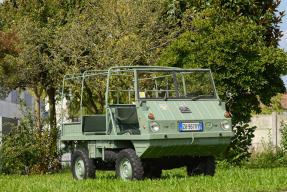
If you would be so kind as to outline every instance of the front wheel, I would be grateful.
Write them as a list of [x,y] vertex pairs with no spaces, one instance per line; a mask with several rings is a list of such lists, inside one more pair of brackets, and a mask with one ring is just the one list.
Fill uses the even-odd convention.
[[88,155],[88,151],[86,149],[82,149],[80,150],[76,150],[73,154],[71,160],[71,164],[72,174],[75,180],[83,180],[89,178],[94,179],[95,177],[95,167],[93,162],[92,159],[90,159]]
[[135,150],[131,149],[124,149],[119,152],[116,162],[116,176],[124,180],[142,180],[143,178],[144,171],[141,160],[140,159],[136,154]]

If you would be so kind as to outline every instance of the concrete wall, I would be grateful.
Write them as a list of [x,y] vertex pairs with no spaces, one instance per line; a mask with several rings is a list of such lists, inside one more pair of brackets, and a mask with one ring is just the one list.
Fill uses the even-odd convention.
[[[34,103],[34,101],[33,97],[29,96],[31,98],[26,97],[28,93],[24,91],[21,92],[21,95],[18,91],[15,96],[15,93],[16,89],[15,91],[13,91],[4,99],[0,99],[0,141],[1,143],[2,135],[2,129],[3,125],[2,121],[2,117],[14,119],[19,119],[23,117],[19,108],[20,107],[17,101],[18,99],[16,98],[20,97],[21,99],[25,99],[28,105],[28,101],[29,99],[30,101],[30,107],[33,107]],[[14,93],[14,96],[11,95],[13,95]],[[28,100],[26,100],[27,98]]]
[[281,125],[281,121],[283,121],[287,124],[287,115],[279,115],[274,112],[270,115],[255,115],[253,116],[251,121],[250,126],[255,126],[257,127],[254,134],[255,136],[253,139],[252,144],[252,148],[257,151],[260,151],[264,149],[264,145],[266,146],[267,144],[271,142],[273,146],[280,146],[281,136],[280,129]]
[[19,105],[18,105],[14,103],[9,102],[1,100],[0,101],[0,116],[1,116],[9,118],[21,117],[21,114],[19,110]]
[[4,100],[0,100],[0,145],[1,147],[2,135],[2,117],[11,118],[11,119],[18,118],[22,117],[22,116],[19,109],[19,105],[15,104],[17,103],[11,103],[10,96]]

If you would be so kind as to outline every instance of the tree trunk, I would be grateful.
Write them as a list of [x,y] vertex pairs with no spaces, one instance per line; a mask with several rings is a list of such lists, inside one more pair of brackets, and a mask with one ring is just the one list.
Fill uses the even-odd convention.
[[56,102],[55,98],[56,90],[54,87],[49,87],[47,91],[48,96],[49,108],[49,115],[50,133],[50,146],[49,146],[52,153],[51,155],[57,151],[57,138],[58,132],[56,124],[56,107],[55,109]]
[[35,110],[36,125],[38,137],[41,137],[42,133],[41,115],[40,106],[40,98],[42,91],[42,89],[39,91],[35,86],[34,90],[35,98],[35,106],[34,104]]
[[60,170],[61,166],[59,158],[60,157],[58,151],[57,147],[58,135],[58,131],[56,121],[56,101],[55,97],[56,93],[56,89],[53,87],[49,87],[47,91],[48,96],[49,108],[49,117],[50,131],[49,148],[48,146],[49,154],[48,152],[49,158],[49,166],[51,166],[50,169],[54,171],[52,172],[56,172]]

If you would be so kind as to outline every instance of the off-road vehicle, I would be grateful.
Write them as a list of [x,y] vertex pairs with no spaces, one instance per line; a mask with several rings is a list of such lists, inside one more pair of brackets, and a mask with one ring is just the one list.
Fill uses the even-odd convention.
[[113,67],[106,70],[86,71],[82,74],[66,74],[63,80],[62,105],[61,148],[72,153],[71,166],[73,177],[79,179],[94,178],[96,170],[116,170],[116,176],[125,180],[140,180],[144,178],[160,178],[163,169],[169,169],[186,166],[188,175],[197,175],[201,174],[214,176],[215,170],[215,157],[222,155],[229,143],[233,135],[231,123],[230,113],[226,111],[225,102],[221,101],[217,94],[210,69],[186,69],[167,67],[139,67],[125,66],[123,67]]

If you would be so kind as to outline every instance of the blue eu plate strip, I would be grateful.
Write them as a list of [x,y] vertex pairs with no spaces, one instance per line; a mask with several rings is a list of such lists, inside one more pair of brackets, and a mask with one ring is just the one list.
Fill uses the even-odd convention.
[[199,122],[199,123],[200,130],[198,131],[203,131],[203,122]]
[[182,131],[183,131],[183,130],[182,126],[183,128],[181,121],[179,124],[179,130]]
[[[199,130],[195,130],[198,131],[203,131],[203,122],[198,122],[199,126]],[[183,128],[182,122],[180,122],[179,125],[179,131],[183,132],[184,131]]]

